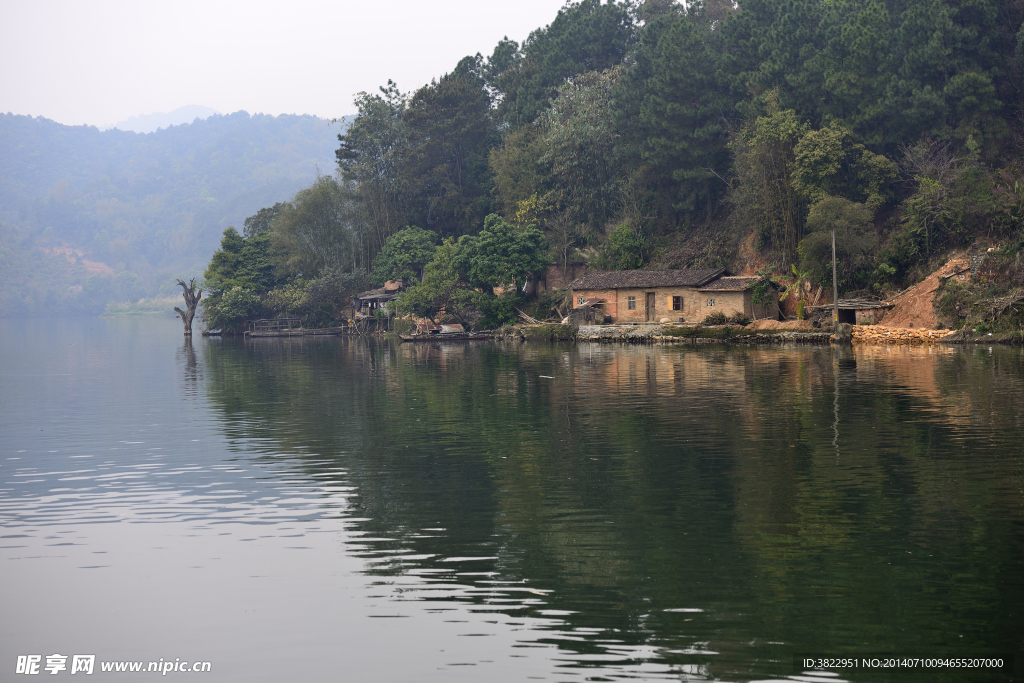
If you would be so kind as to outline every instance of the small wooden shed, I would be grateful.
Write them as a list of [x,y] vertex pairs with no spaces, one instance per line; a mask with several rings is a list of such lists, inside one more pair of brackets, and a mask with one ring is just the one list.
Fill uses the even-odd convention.
[[[860,325],[873,325],[880,324],[886,313],[894,305],[878,300],[863,298],[839,299],[836,303],[838,310],[838,322]],[[824,310],[830,312],[835,308],[832,304],[818,306],[814,306],[809,310],[816,311]]]

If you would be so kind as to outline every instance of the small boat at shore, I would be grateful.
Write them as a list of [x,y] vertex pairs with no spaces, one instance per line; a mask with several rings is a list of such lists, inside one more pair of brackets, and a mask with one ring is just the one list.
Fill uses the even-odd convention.
[[449,324],[433,325],[429,323],[417,329],[412,335],[398,335],[403,342],[459,341],[485,340],[491,338],[491,330],[472,332],[465,331],[461,324]]

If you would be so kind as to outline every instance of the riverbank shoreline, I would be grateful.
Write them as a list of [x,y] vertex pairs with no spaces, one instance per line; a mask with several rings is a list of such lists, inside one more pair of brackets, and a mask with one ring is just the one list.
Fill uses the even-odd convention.
[[810,332],[786,330],[749,330],[737,325],[709,326],[680,326],[661,324],[648,325],[617,325],[579,326],[576,336],[577,342],[674,344],[697,344],[724,343],[750,345],[766,345],[787,343],[821,345],[830,343],[832,333],[819,331]]
[[[752,329],[737,325],[707,326],[688,326],[668,324],[582,325],[575,329],[568,325],[551,324],[509,326],[495,332],[494,339],[510,341],[569,341],[595,343],[650,344],[667,345],[692,344],[778,345],[782,344],[823,345],[834,343],[833,332],[820,330]],[[852,344],[896,345],[983,344],[1024,345],[1024,334],[969,334],[962,331],[896,328],[874,325],[870,326],[853,326]]]

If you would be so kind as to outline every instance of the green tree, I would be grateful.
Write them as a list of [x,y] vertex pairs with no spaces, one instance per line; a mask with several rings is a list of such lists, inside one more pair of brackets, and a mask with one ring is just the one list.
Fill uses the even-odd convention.
[[506,39],[499,44],[487,65],[488,82],[500,95],[498,113],[513,129],[531,123],[547,108],[549,100],[555,96],[558,87],[579,74],[592,71],[602,71],[622,62],[633,44],[636,36],[634,13],[630,4],[613,0],[603,3],[598,0],[579,0],[565,5],[549,26],[534,31],[516,52],[511,49],[514,44]]
[[308,279],[327,269],[353,270],[361,264],[360,233],[357,226],[358,216],[356,189],[350,184],[330,176],[319,176],[313,185],[298,192],[291,203],[283,209],[273,223],[273,242],[282,270],[291,273],[301,273]]
[[764,307],[773,302],[773,293],[778,284],[778,278],[772,275],[775,269],[774,264],[769,264],[757,270],[755,273],[759,279],[752,284],[752,302],[754,305],[754,317],[756,320],[756,306]]
[[469,282],[476,287],[516,289],[526,283],[529,277],[538,273],[549,265],[546,240],[541,232],[533,226],[517,228],[496,214],[490,214],[485,220],[484,226],[478,236],[463,236],[458,243],[459,264],[466,274]]
[[622,224],[613,230],[605,246],[605,254],[603,260],[603,266],[616,270],[628,270],[640,268],[643,264],[643,254],[648,245],[639,233],[628,224]]
[[388,238],[383,248],[377,255],[373,263],[373,282],[379,286],[388,280],[401,279],[406,280],[421,279],[425,265],[431,261],[437,248],[437,233],[416,227],[407,227]]
[[307,293],[309,282],[305,280],[299,279],[281,285],[269,292],[263,301],[265,307],[274,317],[305,317],[307,304]]
[[[882,103],[885,99],[890,73],[898,53],[893,48],[893,19],[885,3],[876,1],[862,3],[836,3],[830,6],[822,3],[819,9],[823,26],[819,31],[823,37],[821,54],[810,64],[804,63],[803,69],[820,72],[820,82],[824,98],[819,97],[818,110],[808,113],[823,124],[827,120],[842,121],[845,126],[863,135],[874,145],[883,145],[882,128],[885,124]],[[801,105],[811,104],[814,93],[809,89],[801,94]],[[807,78],[808,85],[817,82],[819,78]]]
[[803,203],[792,182],[792,172],[795,159],[794,148],[798,140],[807,133],[808,125],[800,123],[794,110],[779,110],[775,94],[766,99],[768,110],[766,116],[760,116],[742,128],[730,144],[735,154],[735,181],[731,198],[735,211],[734,219],[741,227],[757,231],[763,244],[775,250],[784,262],[793,262],[802,233]]
[[264,231],[255,234],[245,239],[239,258],[235,277],[233,282],[253,291],[262,293],[273,287],[278,281],[277,269],[272,252],[272,234]]
[[[791,264],[792,279],[788,285],[787,284],[780,298],[780,302],[786,299],[791,295],[795,296],[802,302],[804,298],[805,288],[811,279],[810,273],[799,270],[796,264]],[[801,314],[797,319],[803,319]],[[802,311],[802,305],[800,310]]]
[[615,167],[613,156],[616,140],[610,94],[620,71],[617,67],[603,72],[589,72],[560,87],[551,105],[538,119],[542,149],[539,161],[549,168],[554,193],[577,221],[597,226],[604,222],[612,212],[615,195]]
[[265,232],[258,233],[248,238],[241,236],[234,227],[229,227],[224,231],[220,249],[214,253],[204,273],[204,286],[211,296],[215,297],[234,286],[239,286],[254,292],[265,292],[277,282],[276,271],[271,251],[271,235]]
[[332,325],[343,319],[351,303],[351,296],[369,288],[371,280],[365,271],[359,270],[348,272],[328,268],[320,276],[309,281],[306,291],[305,303],[308,320],[320,325]]
[[408,191],[410,218],[444,236],[467,234],[490,211],[492,203],[487,165],[488,152],[497,141],[497,131],[491,114],[490,99],[482,76],[480,60],[478,56],[464,58],[452,72],[418,90],[409,101],[401,117],[408,131],[407,157],[401,167],[402,186]]
[[661,222],[671,228],[677,227],[675,216],[700,216],[699,220],[708,224],[727,186],[720,180],[727,175],[730,160],[726,146],[725,125],[734,108],[734,99],[721,72],[730,49],[723,43],[723,35],[705,15],[703,5],[697,2],[686,12],[676,8],[659,13],[645,26],[630,67],[623,75],[613,92],[616,111],[616,132],[622,136],[619,155],[628,172],[638,169],[643,185],[653,188],[660,199],[657,212]]
[[830,282],[832,275],[832,229],[835,231],[837,274],[840,289],[847,289],[868,276],[866,269],[871,265],[870,254],[879,242],[872,223],[873,213],[867,206],[838,197],[827,197],[813,206],[808,216],[807,225],[808,235],[801,240],[799,248],[800,262],[799,270],[808,277],[818,282]]
[[544,148],[540,128],[533,126],[526,126],[517,130],[509,131],[503,136],[501,144],[491,149],[489,153],[489,167],[493,180],[493,192],[498,206],[508,220],[513,220],[521,202],[535,196],[547,196],[546,177],[539,160],[544,153]]
[[969,2],[962,0],[923,0],[905,5],[897,20],[893,45],[900,45],[899,62],[894,68],[885,103],[891,131],[899,136],[893,141],[918,139],[923,133],[936,138],[954,138],[964,141],[970,136],[983,143],[995,144],[1006,134],[1005,123],[998,115],[1004,106],[997,96],[992,76],[1004,69],[1009,36],[1000,36],[999,23],[1009,18],[1006,5],[998,2]]
[[204,274],[204,285],[211,295],[219,294],[237,283],[235,279],[241,260],[241,253],[246,241],[233,226],[224,230],[219,250],[213,254]]
[[930,255],[934,247],[959,241],[971,227],[979,227],[987,221],[991,211],[995,210],[992,179],[969,148],[968,156],[959,156],[953,153],[949,144],[921,142],[904,149],[903,171],[916,185],[915,192],[904,201],[904,226],[911,234],[924,239],[924,254]]
[[202,317],[207,329],[219,329],[228,332],[240,332],[246,320],[254,318],[262,312],[262,308],[259,297],[253,292],[240,286],[235,285],[225,291],[215,300],[207,299],[204,305]]
[[426,265],[422,282],[406,290],[399,299],[399,310],[406,311],[435,320],[442,311],[464,324],[470,324],[478,318],[477,303],[480,295],[463,284],[457,256],[458,246],[453,238],[446,238],[437,249],[433,259]]
[[842,196],[853,201],[863,202],[873,210],[877,210],[892,198],[891,186],[898,177],[898,168],[895,163],[883,156],[873,153],[854,141],[850,130],[836,123],[819,130],[810,130],[795,144],[792,183],[795,190],[800,193],[812,204],[829,196]]
[[253,215],[246,218],[244,222],[244,228],[243,233],[246,238],[250,238],[270,232],[274,220],[288,207],[284,202],[278,202],[271,207],[263,208]]
[[335,326],[345,318],[352,295],[369,287],[369,280],[365,272],[357,271],[350,273],[329,269],[316,278],[309,280],[299,280],[279,286],[269,292],[262,305],[269,311],[278,317],[301,317],[305,327]]
[[493,329],[516,323],[519,318],[517,308],[523,305],[523,296],[518,292],[506,292],[499,296],[481,295],[475,300],[481,314],[477,326],[486,329]]
[[388,85],[380,88],[380,94],[359,93],[355,100],[359,115],[344,134],[338,136],[340,145],[336,153],[342,180],[355,182],[356,190],[366,214],[369,229],[364,239],[365,262],[370,262],[389,236],[405,225],[405,205],[401,171],[408,152],[408,128],[402,117],[408,103],[406,95],[400,92],[396,84],[389,80]]
[[579,253],[579,249],[586,241],[588,234],[585,226],[578,223],[566,212],[561,212],[546,220],[546,236],[551,247],[552,261],[560,267],[563,277],[569,277],[570,266],[574,263]]
[[726,22],[724,34],[736,49],[732,59],[738,68],[728,75],[750,92],[761,93],[777,88],[783,103],[817,128],[837,120],[874,148],[893,154],[900,144],[923,137],[964,140],[970,135],[994,152],[1006,132],[1000,89],[1012,77],[1005,57],[1013,51],[1013,33],[1005,27],[1020,25],[1021,9],[1003,1],[938,0],[898,3],[876,0],[862,3],[803,0],[745,0],[734,21]]

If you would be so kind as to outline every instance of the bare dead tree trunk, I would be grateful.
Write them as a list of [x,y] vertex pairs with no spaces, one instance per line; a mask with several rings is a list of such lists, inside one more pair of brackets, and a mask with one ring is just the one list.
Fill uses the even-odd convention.
[[192,337],[192,322],[198,305],[202,295],[202,290],[196,291],[196,282],[193,277],[188,285],[181,279],[177,279],[177,283],[183,288],[183,296],[185,300],[187,310],[185,311],[177,307],[173,307],[180,319],[182,319],[184,326],[184,336]]

